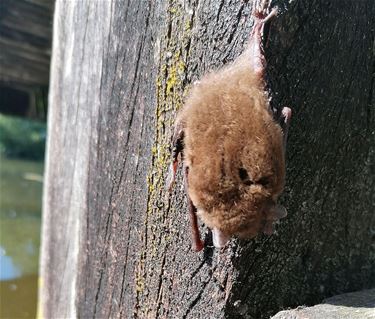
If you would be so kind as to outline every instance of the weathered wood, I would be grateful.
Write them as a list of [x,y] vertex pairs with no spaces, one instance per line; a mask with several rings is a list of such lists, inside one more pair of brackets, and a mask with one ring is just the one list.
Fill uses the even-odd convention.
[[267,318],[284,307],[316,303],[328,296],[375,285],[374,205],[375,201],[374,86],[374,42],[375,8],[372,1],[307,1],[291,2],[289,9],[274,25],[267,50],[274,101],[294,109],[288,149],[288,183],[283,201],[290,213],[278,228],[278,234],[246,242],[233,241],[222,253],[209,248],[201,255],[190,251],[189,226],[181,180],[177,181],[180,186],[170,198],[166,194],[164,184],[169,158],[169,142],[176,111],[182,104],[190,84],[209,70],[229,62],[240,53],[251,28],[249,17],[251,3],[238,0],[219,1],[193,0],[160,2],[146,1],[59,1],[56,6],[50,102],[48,148],[45,191],[40,301],[44,317],[150,318]]
[[298,307],[297,309],[282,311],[271,318],[274,319],[350,319],[375,319],[375,289],[365,290],[357,292],[344,294],[332,297],[324,300],[324,303],[316,305],[312,307]]
[[49,80],[49,72],[51,44],[52,19],[54,0],[2,0],[0,6],[0,59],[1,63],[0,74],[0,81],[8,85],[25,86],[44,86],[48,84]]

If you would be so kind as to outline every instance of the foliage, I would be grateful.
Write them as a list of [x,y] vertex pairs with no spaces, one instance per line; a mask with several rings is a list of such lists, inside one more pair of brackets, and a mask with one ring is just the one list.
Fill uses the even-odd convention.
[[0,293],[1,297],[0,318],[35,318],[37,300],[37,289],[41,218],[41,206],[43,171],[43,162],[4,158],[0,155],[0,271]]
[[26,160],[4,158],[0,157],[0,218],[3,223],[3,218],[5,218],[17,216],[30,217],[30,216],[40,218],[41,210],[42,185],[43,177],[43,162],[30,161]]
[[23,119],[0,114],[0,154],[9,157],[26,158],[24,159],[40,160],[44,158],[45,143],[46,137],[46,124],[41,122],[32,121],[27,119]]

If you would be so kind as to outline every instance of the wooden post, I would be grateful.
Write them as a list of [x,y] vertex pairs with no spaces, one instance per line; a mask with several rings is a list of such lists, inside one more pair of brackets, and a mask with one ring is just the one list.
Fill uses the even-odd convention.
[[[375,9],[372,1],[292,1],[289,10],[274,23],[267,51],[271,81],[277,103],[291,106],[294,111],[288,146],[288,182],[283,202],[290,213],[280,224],[276,235],[245,242],[234,241],[222,252],[211,249],[199,254],[191,251],[185,200],[180,176],[174,196],[167,197],[164,186],[169,158],[169,142],[176,111],[182,104],[191,84],[206,72],[231,61],[240,53],[251,29],[249,17],[251,2],[237,0],[127,1],[69,1],[57,0],[55,13],[50,96],[47,167],[45,181],[40,301],[43,318],[266,318],[285,307],[314,303],[334,294],[375,285],[374,206],[375,201],[374,88],[374,25]],[[289,1],[277,1],[282,9]]]

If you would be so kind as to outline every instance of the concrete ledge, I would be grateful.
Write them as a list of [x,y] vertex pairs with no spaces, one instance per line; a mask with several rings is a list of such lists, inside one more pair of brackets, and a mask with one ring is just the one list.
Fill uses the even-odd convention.
[[322,304],[319,304],[312,307],[301,307],[291,310],[281,311],[270,319],[375,319],[375,289],[367,290],[339,295],[324,300]]

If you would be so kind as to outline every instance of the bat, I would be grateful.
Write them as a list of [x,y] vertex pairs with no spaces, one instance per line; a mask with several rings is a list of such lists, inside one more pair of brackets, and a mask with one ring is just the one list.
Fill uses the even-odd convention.
[[223,247],[232,236],[247,239],[253,238],[259,233],[272,234],[274,230],[274,223],[287,215],[286,209],[277,202],[285,183],[285,152],[287,135],[292,113],[290,107],[283,107],[278,115],[271,110],[265,79],[266,60],[264,54],[265,25],[277,16],[277,8],[272,9],[269,1],[259,0],[254,3],[252,13],[254,23],[247,46],[244,51],[235,61],[219,70],[206,75],[194,85],[182,109],[177,116],[172,137],[172,160],[167,181],[168,190],[172,190],[180,157],[183,163],[183,173],[188,203],[188,209],[192,230],[192,250],[199,251],[203,249],[204,243],[200,237],[197,215],[212,231],[214,247]]

